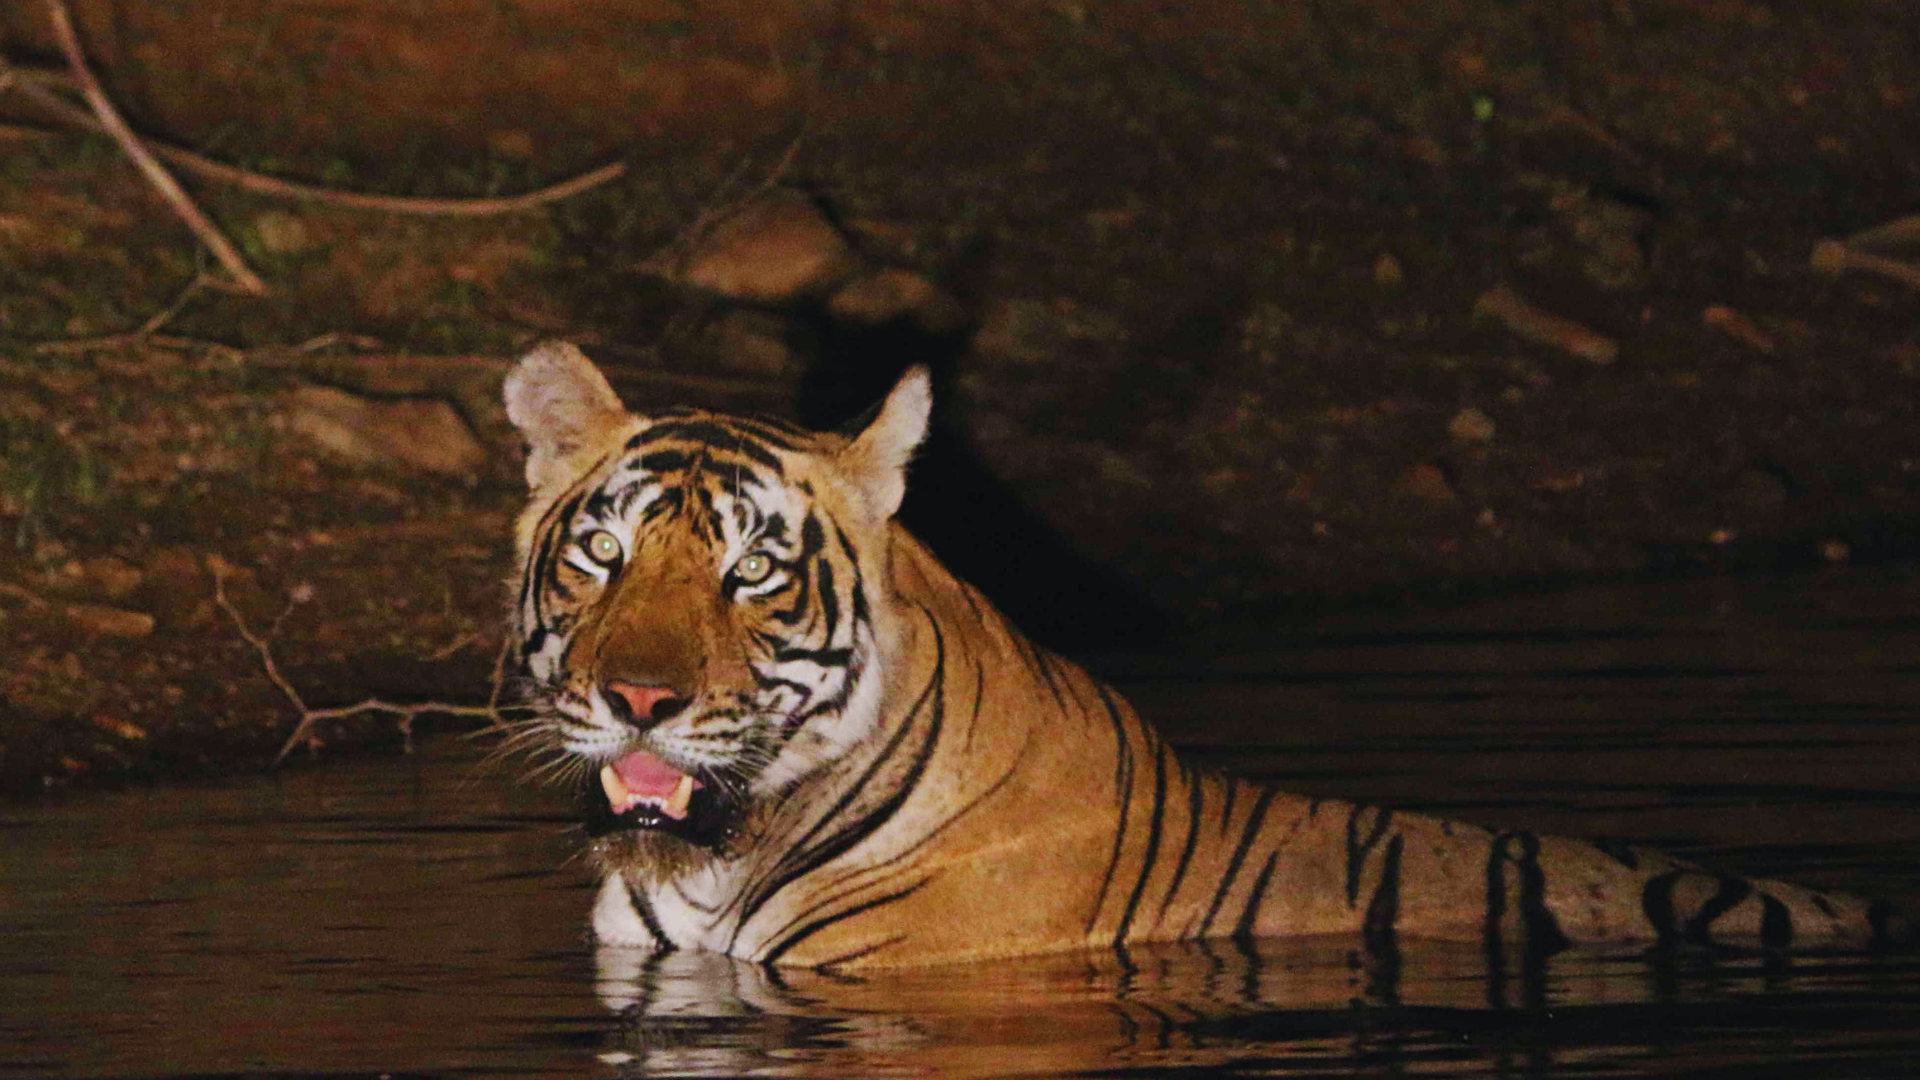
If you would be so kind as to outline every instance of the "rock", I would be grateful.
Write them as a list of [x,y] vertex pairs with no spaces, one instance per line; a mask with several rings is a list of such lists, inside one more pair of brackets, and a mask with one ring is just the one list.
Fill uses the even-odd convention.
[[1024,363],[1042,362],[1052,355],[1064,335],[1057,325],[1050,307],[1044,300],[1015,298],[998,302],[990,308],[973,342],[981,352]]
[[280,210],[269,210],[256,216],[253,221],[253,228],[262,248],[273,254],[296,254],[308,249],[312,243],[307,227],[301,219],[290,213]]
[[154,631],[155,619],[146,613],[99,605],[81,604],[68,606],[65,610],[68,619],[88,634],[121,637],[146,637]]
[[869,218],[858,218],[845,222],[846,230],[862,250],[877,258],[897,262],[911,262],[918,259],[924,246],[918,229],[908,224]]
[[91,718],[92,725],[103,731],[108,732],[128,741],[143,741],[149,737],[148,731],[142,726],[108,712],[97,712]]
[[959,302],[923,276],[901,268],[889,267],[853,280],[834,294],[828,305],[829,312],[836,319],[868,325],[878,325],[909,318],[929,333],[942,333],[957,329],[963,320]]
[[656,259],[642,269],[735,301],[765,304],[783,304],[827,292],[858,270],[861,261],[845,238],[811,201],[798,195],[782,194],[764,198],[727,216],[682,257]]
[[973,343],[983,353],[1023,363],[1039,362],[1055,358],[1075,342],[1120,342],[1130,336],[1127,324],[1116,316],[1078,303],[1066,296],[1047,301],[1017,297],[995,303],[986,313]]
[[1382,253],[1373,266],[1373,279],[1376,285],[1385,288],[1396,287],[1404,281],[1404,271],[1399,261],[1391,253]]
[[101,594],[114,601],[124,600],[141,586],[143,575],[142,570],[112,556],[85,560],[83,567],[85,577]]
[[1494,421],[1484,413],[1474,407],[1460,409],[1449,422],[1447,429],[1450,436],[1457,441],[1471,443],[1482,443],[1490,441],[1494,438],[1497,429]]
[[1395,492],[1435,505],[1448,505],[1458,502],[1458,495],[1442,469],[1435,464],[1423,462],[1411,466],[1395,484]]
[[528,131],[521,129],[497,129],[488,132],[485,138],[490,150],[501,157],[519,160],[527,160],[535,157],[536,149],[534,139]]
[[487,452],[456,411],[443,400],[374,401],[328,387],[306,386],[291,391],[285,400],[288,426],[336,455],[359,464],[396,466],[460,478],[474,476],[487,462]]
[[792,353],[785,340],[787,321],[770,313],[750,311],[733,311],[709,324],[703,335],[703,344],[715,363],[729,371],[752,376],[779,377],[791,374],[795,366]]
[[211,597],[212,584],[198,551],[184,546],[162,548],[147,558],[141,597],[142,605],[157,612],[163,624],[171,631],[210,629],[214,625],[211,619],[197,621],[199,604]]

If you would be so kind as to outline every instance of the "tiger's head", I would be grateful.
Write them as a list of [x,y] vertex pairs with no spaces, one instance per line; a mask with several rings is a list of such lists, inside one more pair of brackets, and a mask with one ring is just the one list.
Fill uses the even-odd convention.
[[659,881],[728,855],[750,836],[754,820],[793,787],[840,759],[875,729],[901,625],[888,589],[887,531],[903,495],[906,463],[925,434],[931,397],[924,369],[908,372],[857,436],[809,432],[783,423],[678,409],[646,415],[629,413],[592,363],[570,344],[540,345],[519,362],[504,385],[508,415],[526,439],[530,501],[518,524],[514,624],[536,714],[519,736],[550,756],[556,772],[582,780],[593,849],[604,868]]

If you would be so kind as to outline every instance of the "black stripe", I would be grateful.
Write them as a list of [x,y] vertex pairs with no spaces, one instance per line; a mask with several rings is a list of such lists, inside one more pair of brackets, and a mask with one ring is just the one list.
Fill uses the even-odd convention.
[[[1346,895],[1349,908],[1357,906],[1361,878],[1365,862],[1372,850],[1387,833],[1392,817],[1392,810],[1362,804],[1351,807],[1346,825],[1346,855],[1345,874]],[[1369,809],[1375,814],[1369,834],[1363,840],[1359,835],[1359,817]]]
[[654,938],[660,950],[667,953],[674,950],[678,947],[668,936],[659,922],[649,899],[638,889],[623,878],[622,883],[631,904],[645,927]]
[[1052,657],[1050,653],[1020,636],[1015,638],[1016,642],[1029,654],[1029,662],[1045,687],[1054,699],[1057,708],[1064,712],[1070,711],[1062,688],[1052,662]]
[[1673,899],[1673,893],[1676,885],[1685,875],[1685,871],[1673,871],[1653,877],[1643,886],[1641,902],[1643,914],[1656,933],[1658,941],[1663,945],[1673,945],[1679,938],[1678,916]]
[[1241,913],[1232,936],[1237,939],[1245,939],[1253,936],[1255,924],[1263,897],[1268,887],[1276,865],[1278,852],[1271,853],[1256,879]]
[[780,449],[790,451],[802,448],[803,444],[814,437],[814,433],[776,418],[760,414],[747,416],[730,416],[728,421],[759,440]]
[[978,730],[980,717],[984,702],[984,663],[976,657],[974,663],[976,674],[973,708],[969,718],[965,737],[962,744],[963,749],[971,749],[974,733]]
[[664,489],[646,505],[641,514],[642,524],[650,524],[660,517],[675,515],[685,504],[685,491],[677,486]]
[[702,444],[722,452],[737,454],[765,467],[778,476],[784,476],[784,468],[780,459],[762,445],[763,441],[778,444],[775,440],[762,438],[711,421],[695,420],[657,423],[628,443],[629,450],[670,439]]
[[793,589],[794,595],[793,602],[789,608],[773,612],[772,619],[786,626],[793,626],[806,614],[813,589],[811,578],[803,563],[792,576],[790,585]]
[[[929,879],[924,879],[905,889],[882,896],[810,922],[785,937],[762,956],[761,963],[776,964],[782,956],[809,937],[829,926],[910,896],[923,887]],[[844,963],[899,939],[895,938],[835,959],[828,963]]]
[[832,648],[810,649],[781,645],[777,645],[772,658],[777,662],[809,661],[824,667],[845,667],[850,661],[852,654],[852,648]]
[[1388,843],[1383,859],[1380,876],[1368,905],[1362,925],[1363,936],[1370,950],[1377,954],[1383,954],[1394,949],[1397,920],[1399,913],[1402,855],[1404,835],[1396,834]]
[[1255,836],[1262,825],[1270,804],[1278,791],[1271,787],[1261,787],[1259,797],[1250,812],[1242,834],[1200,928],[1199,936],[1206,936],[1226,896],[1233,886],[1236,877]]
[[1761,899],[1763,907],[1761,938],[1764,947],[1776,949],[1784,949],[1790,946],[1794,936],[1793,922],[1791,913],[1785,904],[1773,896],[1762,894]]
[[846,985],[861,985],[863,980],[850,976],[836,975],[833,969],[845,965],[906,940],[907,936],[903,934],[893,936],[873,944],[823,962],[815,966],[814,971]]
[[1128,901],[1114,939],[1116,947],[1124,942],[1158,856],[1163,829],[1167,782],[1166,763],[1169,755],[1166,745],[1163,741],[1156,746],[1153,802],[1143,861],[1137,875],[1135,887]]
[[543,626],[535,626],[531,633],[527,635],[521,647],[521,657],[523,662],[539,651],[543,647],[548,634],[547,628]]
[[1708,944],[1711,939],[1711,923],[1743,902],[1753,891],[1751,883],[1741,878],[1725,877],[1719,880],[1719,890],[1686,923],[1683,931],[1686,941],[1695,944]]
[[[1487,871],[1487,902],[1485,932],[1489,950],[1497,952],[1496,941],[1503,937],[1501,925],[1506,909],[1505,867],[1512,864],[1519,873],[1518,908],[1525,934],[1527,959],[1534,961],[1561,950],[1571,944],[1545,903],[1545,873],[1539,862],[1539,839],[1525,830],[1498,834],[1490,843]],[[1517,846],[1517,855],[1511,850]]]
[[[942,729],[944,708],[945,642],[937,620],[923,607],[935,645],[934,665],[928,683],[902,723],[861,776],[847,788],[835,805],[784,854],[767,878],[757,886],[741,892],[742,908],[728,946],[731,953],[741,931],[761,908],[783,888],[843,854],[885,824],[915,790],[937,743]],[[913,728],[912,719],[926,709],[930,716],[929,729],[896,790],[878,805],[822,839],[818,846],[807,846],[829,826],[841,825],[844,813],[874,785],[874,778],[888,765]]]
[[676,450],[659,450],[641,456],[638,462],[639,467],[648,472],[658,474],[662,473],[684,471],[691,464],[692,458],[684,452]]
[[[809,510],[801,529],[801,548],[792,563],[799,569],[795,576],[798,586],[794,602],[789,609],[774,614],[774,619],[791,626],[801,618],[812,597],[813,585],[811,571],[817,567],[822,577],[822,602],[834,603],[825,593],[832,585],[831,571],[824,562],[818,559],[825,542],[824,533],[816,516]],[[825,636],[830,643],[838,607],[829,613]]]
[[1087,932],[1091,933],[1097,922],[1120,862],[1128,829],[1132,793],[1133,755],[1124,722],[1116,704],[1104,685],[1096,682],[1095,689],[1108,712],[1115,740],[1115,793],[1119,801],[1118,820],[1114,833],[1113,848],[1098,896],[1089,913]]
[[571,520],[585,496],[584,492],[575,492],[570,499],[555,502],[537,528],[538,540],[534,546],[529,573],[523,585],[522,606],[524,611],[530,606],[533,625],[543,625],[547,622],[543,591],[553,573],[552,561],[556,556],[556,549],[562,542],[565,524]]
[[1181,771],[1182,780],[1188,785],[1188,826],[1186,838],[1172,881],[1165,894],[1158,914],[1163,919],[1186,875],[1197,841],[1203,801],[1203,779],[1183,761]]
[[835,589],[835,577],[831,563],[823,557],[816,560],[817,592],[823,620],[823,635],[828,642],[832,641],[838,629],[840,620],[839,601]]
[[757,669],[752,669],[755,682],[758,688],[767,690],[785,688],[797,692],[803,700],[810,700],[813,693],[813,688],[805,684],[776,676],[764,674]]

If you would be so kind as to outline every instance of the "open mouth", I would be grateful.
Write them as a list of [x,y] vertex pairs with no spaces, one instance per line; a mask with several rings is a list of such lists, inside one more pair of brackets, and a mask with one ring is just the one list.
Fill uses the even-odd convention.
[[686,821],[694,792],[705,787],[703,783],[680,771],[656,756],[644,751],[635,751],[603,767],[597,774],[610,811],[616,819],[634,815],[636,824],[656,823],[663,818],[678,821]]
[[724,796],[723,787],[688,774],[650,752],[636,750],[601,768],[584,786],[585,830],[593,838],[623,835],[666,834],[704,848],[723,847],[738,821],[737,804]]

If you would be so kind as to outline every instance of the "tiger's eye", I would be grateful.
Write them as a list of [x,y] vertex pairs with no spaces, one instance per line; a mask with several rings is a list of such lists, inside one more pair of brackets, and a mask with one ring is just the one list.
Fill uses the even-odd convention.
[[589,535],[582,545],[591,560],[603,566],[611,566],[620,560],[622,548],[618,539],[611,533],[601,529]]
[[752,553],[742,558],[735,567],[735,575],[745,584],[756,584],[765,580],[773,570],[773,560],[765,553]]

